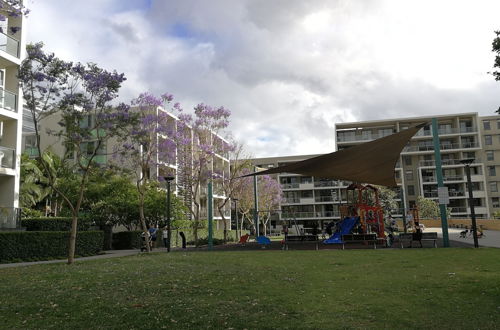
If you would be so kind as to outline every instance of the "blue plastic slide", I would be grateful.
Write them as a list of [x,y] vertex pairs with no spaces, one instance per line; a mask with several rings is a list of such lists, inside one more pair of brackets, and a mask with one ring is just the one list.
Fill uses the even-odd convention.
[[326,240],[323,241],[324,244],[341,244],[343,243],[342,238],[341,240],[343,234],[344,235],[350,234],[355,225],[359,222],[359,217],[355,216],[357,217],[347,217],[339,223],[340,229],[340,231],[336,231],[331,237]]
[[256,239],[256,241],[260,244],[264,245],[268,245],[272,243],[271,242],[269,238],[265,236],[258,236]]

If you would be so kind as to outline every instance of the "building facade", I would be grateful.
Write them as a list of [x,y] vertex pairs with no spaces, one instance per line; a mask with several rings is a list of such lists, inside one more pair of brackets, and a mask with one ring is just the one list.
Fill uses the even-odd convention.
[[[167,176],[173,176],[174,180],[171,184],[172,191],[183,200],[186,205],[200,205],[200,213],[201,219],[207,219],[207,182],[202,182],[195,195],[197,200],[193,200],[193,194],[189,193],[189,189],[193,188],[191,180],[196,160],[196,145],[201,137],[196,134],[192,128],[183,126],[184,133],[189,135],[192,145],[176,146],[172,136],[157,134],[158,151],[150,169],[145,174],[154,181]],[[76,161],[77,154],[74,150],[66,148],[59,137],[47,133],[47,131],[57,131],[61,128],[58,124],[61,118],[57,112],[52,115],[43,119],[40,123],[41,145],[41,150],[50,150],[65,160],[72,162]],[[97,164],[103,166],[110,164],[120,167],[129,167],[129,164],[113,157],[118,142],[113,137],[101,144],[93,160]],[[215,147],[215,152],[207,163],[205,170],[211,173],[218,173],[222,180],[229,177],[230,173],[229,156]],[[218,210],[218,206],[223,203],[226,197],[222,185],[218,182],[214,182],[213,189],[214,211],[214,217],[216,221],[216,229],[223,229],[222,217]],[[164,119],[169,130],[174,136],[181,125],[177,125],[180,119],[160,106],[150,109]],[[24,153],[32,157],[37,155],[34,138],[34,134],[26,124],[24,130]],[[93,154],[97,141],[89,140],[80,143],[80,154],[84,157]],[[220,136],[211,132],[202,138],[209,141],[211,146],[218,146],[228,142]],[[85,128],[95,127],[95,116],[85,116],[80,123],[80,127]],[[225,219],[229,224],[230,218],[230,203],[226,203],[222,209]],[[165,140],[172,140],[173,143],[163,143]],[[186,214],[187,218],[192,218],[192,214]],[[179,164],[188,164],[183,167]]]
[[[463,113],[449,115],[437,116],[444,184],[448,188],[450,199],[449,206],[452,218],[465,218],[471,214],[464,166],[460,161],[466,159],[474,159],[471,165],[471,176],[475,212],[478,218],[491,218],[496,212],[500,212],[500,116],[479,117],[477,113]],[[395,175],[399,188],[395,188],[398,206],[393,212],[393,217],[402,217],[404,210],[415,206],[418,195],[438,201],[436,167],[434,153],[433,135],[431,129],[431,117],[417,117],[395,119],[335,124],[336,150],[340,150],[399,132],[415,124],[429,123],[415,135],[404,149],[395,167]],[[339,206],[347,202],[346,188],[351,182],[303,176],[289,173],[281,173],[274,176],[280,183],[284,194],[281,206],[280,221],[292,218],[307,230],[315,223],[322,228],[326,223],[340,220]],[[304,155],[298,156],[258,158],[251,160],[254,165],[264,168],[271,168],[314,157],[319,155]]]
[[[23,26],[24,19],[22,16],[16,17],[9,16],[8,8],[5,4],[0,11],[5,20],[0,21],[0,141],[0,229],[14,229],[18,227],[20,170],[20,158],[22,143],[22,121],[23,117],[22,108],[22,93],[17,76],[25,51],[25,30]],[[11,28],[21,28],[14,35]]]

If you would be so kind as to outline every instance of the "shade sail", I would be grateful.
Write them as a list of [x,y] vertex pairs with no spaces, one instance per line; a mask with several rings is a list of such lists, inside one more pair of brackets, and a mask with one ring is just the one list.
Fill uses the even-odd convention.
[[397,186],[394,172],[395,166],[403,149],[416,132],[427,124],[422,123],[397,133],[335,152],[315,157],[302,161],[254,173],[246,176],[272,174],[285,172],[311,176],[319,178],[326,178],[335,179],[393,187]]

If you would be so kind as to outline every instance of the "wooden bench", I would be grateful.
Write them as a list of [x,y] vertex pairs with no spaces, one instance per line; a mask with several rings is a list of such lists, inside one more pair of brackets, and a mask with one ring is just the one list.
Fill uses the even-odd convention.
[[289,244],[290,243],[300,243],[311,242],[315,242],[316,251],[320,248],[318,246],[319,240],[317,235],[287,235],[284,240],[285,246],[284,245],[285,250],[288,250]]
[[345,249],[345,244],[348,243],[360,243],[364,244],[369,243],[373,243],[374,250],[375,248],[376,250],[377,243],[379,240],[376,234],[350,234],[346,235],[342,235],[342,249]]
[[437,248],[437,239],[438,237],[437,232],[425,232],[421,234],[420,240],[417,233],[401,233],[399,236],[399,240],[401,248],[404,248],[404,242],[409,242],[410,244],[409,248],[410,247],[412,247],[413,241],[417,241],[420,242],[421,247],[423,247],[422,242],[423,241],[432,241],[435,248]]

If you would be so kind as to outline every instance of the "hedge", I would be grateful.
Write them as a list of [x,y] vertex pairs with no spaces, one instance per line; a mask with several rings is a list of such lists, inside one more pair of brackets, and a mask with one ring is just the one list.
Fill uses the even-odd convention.
[[[0,262],[23,261],[43,260],[67,257],[69,238],[69,233],[65,231],[50,232],[38,231],[13,231],[11,232],[0,232]],[[77,233],[76,248],[75,255],[80,256],[85,256],[96,255],[102,250],[104,235],[102,231],[87,231]]]
[[[40,217],[38,218],[26,218],[21,220],[21,227],[26,228],[26,231],[68,231],[71,229],[72,217]],[[87,218],[78,218],[78,231],[88,231],[91,225],[91,220]]]
[[[126,231],[122,232],[113,233],[113,249],[138,249],[141,247],[142,243],[141,235],[142,231]],[[186,237],[187,242],[194,245],[194,236],[192,228],[188,228],[186,229],[176,229],[172,231],[172,235],[171,237],[173,246],[181,246],[182,244],[181,238],[178,232],[183,231]],[[208,229],[198,229],[198,237],[201,245],[206,244],[208,237]],[[218,240],[218,244],[224,239],[224,230],[213,230],[213,236],[214,240]],[[162,231],[160,229],[157,234],[157,239],[155,247],[163,247]],[[227,232],[228,241],[236,241],[236,231],[232,230]],[[244,235],[248,231],[243,231]]]

